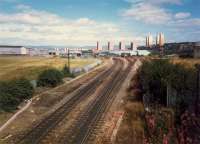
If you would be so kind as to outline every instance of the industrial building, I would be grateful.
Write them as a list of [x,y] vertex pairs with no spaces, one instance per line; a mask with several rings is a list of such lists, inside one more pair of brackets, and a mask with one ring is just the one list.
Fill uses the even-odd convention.
[[0,45],[0,55],[28,55],[29,53],[28,49],[23,46],[12,46],[4,45]]

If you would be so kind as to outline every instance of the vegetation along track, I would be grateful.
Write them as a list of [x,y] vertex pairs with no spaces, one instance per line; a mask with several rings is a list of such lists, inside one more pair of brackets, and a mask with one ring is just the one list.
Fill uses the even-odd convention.
[[20,139],[17,143],[20,144],[36,144],[40,143],[43,138],[60,123],[62,120],[63,119],[72,111],[74,107],[86,98],[90,96],[95,90],[103,81],[101,80],[107,78],[116,68],[118,66],[119,60],[114,60],[114,63],[112,67],[106,70],[100,74],[93,80],[83,87],[82,87],[76,91],[70,100],[60,107],[54,112],[47,117],[45,118],[37,125],[31,130],[23,136]]
[[99,123],[102,121],[104,113],[108,110],[112,103],[114,99],[117,92],[130,71],[130,70],[134,63],[129,59],[128,60],[129,64],[125,70],[122,70],[123,63],[121,61],[119,69],[115,72],[112,78],[102,91],[97,97],[97,98],[88,105],[86,109],[76,122],[72,125],[70,129],[67,130],[65,135],[60,141],[60,143],[69,144],[76,144],[91,143],[89,142],[94,143],[94,135],[96,128],[98,128]]

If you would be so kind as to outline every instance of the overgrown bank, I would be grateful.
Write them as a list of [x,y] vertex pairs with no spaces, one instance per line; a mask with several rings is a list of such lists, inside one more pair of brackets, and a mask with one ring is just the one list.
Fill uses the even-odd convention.
[[149,60],[145,60],[135,76],[132,79],[130,86],[127,90],[127,96],[125,102],[125,113],[123,121],[121,127],[118,132],[116,144],[120,144],[125,143],[129,144],[134,143],[143,144],[200,144],[200,137],[199,139],[200,132],[200,118],[197,113],[196,109],[200,109],[199,108],[196,101],[198,89],[197,88],[197,71],[195,67],[188,67],[182,64],[177,64],[165,59],[153,59]]
[[160,144],[161,143],[165,144],[169,143],[186,144],[195,144],[200,142],[199,136],[200,132],[199,125],[200,121],[197,110],[199,109],[199,103],[197,103],[198,98],[197,77],[197,70],[193,67],[187,67],[181,64],[176,64],[170,63],[168,60],[156,59],[149,61],[145,61],[139,71],[139,81],[142,87],[143,95],[143,100],[146,110],[145,115],[145,119],[146,123],[145,130],[146,130],[145,135],[146,137],[145,142],[148,143]]

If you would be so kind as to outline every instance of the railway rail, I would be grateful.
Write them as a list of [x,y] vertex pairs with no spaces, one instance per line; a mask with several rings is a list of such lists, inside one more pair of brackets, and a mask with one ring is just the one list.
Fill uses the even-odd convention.
[[130,70],[133,64],[133,62],[129,59],[127,59],[128,65],[124,71],[122,68],[124,64],[122,60],[118,59],[114,59],[114,64],[108,69],[101,73],[90,82],[76,91],[73,95],[73,97],[60,107],[51,114],[45,118],[39,123],[31,130],[22,136],[17,143],[20,144],[37,144],[46,138],[67,115],[79,104],[87,98],[91,96],[95,91],[103,82],[103,80],[110,76],[111,77],[108,82],[103,88],[101,93],[99,93],[95,99],[90,102],[83,111],[78,117],[69,129],[67,129],[65,134],[60,140],[59,144],[63,143],[64,144],[80,144],[92,142],[94,138],[94,134],[103,119],[104,114],[109,108],[114,100],[115,96]]
[[104,79],[108,77],[116,68],[119,62],[119,60],[115,60],[113,65],[110,69],[106,70],[102,73],[97,76],[94,80],[78,90],[76,92],[72,98],[54,112],[44,119],[37,125],[31,130],[22,137],[17,143],[20,144],[38,144],[52,129],[56,127],[63,118],[71,112],[74,107],[86,98],[90,96],[95,90],[102,82],[102,79]]
[[103,120],[103,116],[106,111],[108,110],[112,103],[115,97],[115,95],[118,91],[123,82],[130,71],[131,66],[132,68],[133,63],[132,61],[128,59],[129,64],[127,68],[123,71],[121,67],[123,66],[123,63],[121,63],[119,68],[115,73],[112,78],[102,91],[93,102],[90,103],[87,107],[85,111],[77,120],[71,127],[71,128],[66,131],[66,135],[61,139],[59,143],[68,144],[78,144],[89,143],[93,143],[95,134],[95,130],[98,129],[99,123]]

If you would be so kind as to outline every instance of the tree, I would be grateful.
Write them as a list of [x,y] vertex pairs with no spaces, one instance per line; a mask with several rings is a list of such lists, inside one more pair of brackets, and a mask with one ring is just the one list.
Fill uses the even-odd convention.
[[37,83],[38,83],[38,86],[41,86],[46,87],[44,86],[50,87],[54,87],[63,82],[62,79],[63,79],[63,75],[62,72],[59,71],[59,70],[52,68],[53,69],[49,69],[44,71],[39,75]]
[[16,79],[18,80],[13,80],[5,82],[0,82],[0,109],[3,110],[9,111],[15,109],[16,109],[19,104],[20,103],[25,99],[26,99],[30,98],[33,94],[34,90],[32,86],[28,80],[26,79]]

